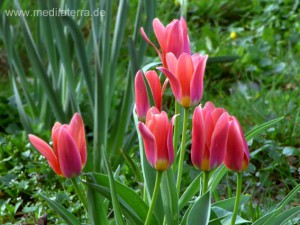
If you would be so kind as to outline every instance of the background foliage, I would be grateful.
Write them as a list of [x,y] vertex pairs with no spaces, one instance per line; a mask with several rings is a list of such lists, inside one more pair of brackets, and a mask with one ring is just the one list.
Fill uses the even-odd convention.
[[[211,56],[238,55],[238,59],[232,63],[208,65],[205,76],[205,90],[203,103],[208,99],[218,106],[226,108],[239,119],[245,131],[248,131],[256,125],[281,116],[285,116],[284,120],[249,142],[251,154],[251,164],[244,176],[244,194],[251,194],[250,201],[244,206],[242,214],[246,218],[253,221],[268,212],[271,206],[280,201],[300,180],[300,127],[299,118],[300,108],[299,95],[300,68],[298,62],[300,55],[300,9],[299,2],[290,0],[240,1],[219,0],[215,1],[201,0],[203,1],[190,1],[187,10],[187,20],[193,52],[205,52]],[[84,221],[86,217],[78,210],[79,204],[75,194],[67,194],[67,189],[74,193],[68,182],[55,176],[39,153],[28,145],[27,133],[23,131],[8,65],[7,53],[4,48],[4,44],[0,42],[0,80],[0,224],[32,224],[47,212],[49,224],[61,224],[61,219],[35,194],[40,192],[55,199]],[[137,142],[132,132],[134,125],[131,117],[126,140],[123,145],[128,146],[125,159],[121,156],[118,162],[122,162],[120,168],[120,181],[139,190],[139,179],[141,175],[132,167],[138,167],[131,158],[138,158]],[[127,41],[122,40],[120,48],[120,59],[115,71],[116,79],[112,102],[111,118],[117,118],[126,82],[126,70],[130,62]],[[34,94],[35,84],[30,84],[34,74],[22,35],[15,35],[14,44],[20,55],[25,75]],[[179,3],[175,1],[163,1],[158,4],[156,16],[165,24],[178,17],[180,8]],[[82,88],[80,104],[89,138],[93,130],[93,121],[88,112],[87,90]],[[234,190],[224,191],[229,187],[234,187],[235,181],[228,175],[212,195],[216,200],[231,197]],[[125,27],[125,38],[131,35],[134,28],[133,19],[137,6],[137,1],[130,1],[127,21]],[[50,127],[55,119],[50,116],[46,125],[39,121],[35,121],[35,130],[46,139],[50,134],[41,127]],[[37,40],[39,31],[35,18],[27,18],[32,36]],[[184,181],[188,184],[199,173],[189,168],[184,171]],[[148,47],[143,64],[158,60],[153,49]],[[81,27],[85,43],[91,31],[90,23],[86,21]],[[37,4],[27,1],[21,1],[21,9],[35,9]],[[14,24],[15,34],[21,31],[21,25],[18,18],[11,18]],[[25,102],[26,97],[20,88],[20,81],[15,81],[20,91],[21,101]],[[0,11],[13,7],[9,1],[5,1]],[[112,11],[116,14],[118,3],[114,2]],[[299,194],[292,205],[297,206],[300,200]],[[167,105],[171,103],[171,92],[167,90],[170,100],[163,103]],[[293,225],[298,223],[299,216],[294,219]],[[34,100],[40,97],[33,95]]]

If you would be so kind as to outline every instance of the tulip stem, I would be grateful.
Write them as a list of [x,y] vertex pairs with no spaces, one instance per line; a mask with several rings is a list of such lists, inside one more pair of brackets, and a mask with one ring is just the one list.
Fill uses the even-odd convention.
[[203,178],[202,176],[202,195],[203,195],[207,192],[208,188],[209,176],[209,172],[207,171],[203,171],[202,174]]
[[180,153],[179,161],[178,174],[177,178],[177,182],[176,186],[178,195],[179,197],[181,181],[183,166],[184,157],[185,153],[186,135],[188,119],[188,108],[184,108],[184,117],[183,124],[182,137]]
[[237,182],[236,197],[235,202],[234,209],[231,222],[231,225],[235,225],[235,223],[238,211],[240,198],[241,193],[242,179],[242,172],[238,172],[237,175]]
[[82,189],[78,184],[75,176],[74,178],[70,178],[72,184],[78,197],[79,197],[79,199],[82,203],[85,209],[88,210],[86,198],[83,193]]
[[155,186],[154,189],[152,199],[149,210],[148,211],[147,217],[146,218],[145,225],[149,225],[151,222],[151,218],[152,220],[153,213],[156,203],[156,202],[160,188],[160,186],[162,175],[163,172],[161,171],[157,171],[156,176]]

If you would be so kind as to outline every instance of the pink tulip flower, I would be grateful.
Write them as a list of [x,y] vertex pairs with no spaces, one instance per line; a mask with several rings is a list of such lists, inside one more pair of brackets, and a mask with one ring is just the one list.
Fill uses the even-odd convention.
[[217,167],[222,164],[225,154],[229,125],[228,120],[229,116],[225,109],[221,108],[216,108],[211,102],[207,102],[202,110],[201,105],[195,108],[192,120],[192,140],[191,159],[194,166],[203,171],[209,171]]
[[249,151],[247,143],[245,139],[245,137],[241,127],[238,121],[234,116],[230,116],[229,119],[229,127],[228,134],[226,151],[224,161],[225,166],[229,169],[236,172],[240,172],[246,169],[247,169],[249,162]]
[[160,21],[159,19],[155,18],[153,21],[153,29],[160,47],[161,51],[153,44],[145,33],[143,28],[140,30],[143,38],[155,49],[159,56],[163,64],[163,67],[167,68],[166,55],[168,52],[172,52],[177,58],[184,52],[191,55],[189,39],[187,31],[187,27],[185,19],[183,17],[179,20],[175,19],[169,24],[165,27]]
[[176,56],[172,53],[167,53],[166,57],[166,61],[168,66],[167,68],[159,67],[158,69],[164,73],[168,78],[170,82],[173,93],[176,99],[183,107],[187,108],[198,103],[202,97],[203,89],[203,82],[206,63],[208,56],[206,55],[202,56],[197,53],[192,56],[186,53],[181,54],[177,60]]
[[[135,95],[136,109],[138,117],[140,121],[145,121],[146,116],[148,109],[149,111],[150,105],[149,98],[148,98],[146,85],[144,79],[142,71],[141,70],[137,72],[135,79]],[[157,71],[147,71],[145,75],[145,77],[148,82],[155,104],[156,108],[160,111],[161,111],[162,103],[162,95],[163,93],[161,85],[160,80],[156,72]]]
[[170,123],[167,115],[164,111],[160,112],[156,107],[151,107],[147,113],[146,120],[145,124],[139,121],[138,127],[143,139],[145,149],[145,153],[148,161],[150,165],[158,171],[165,171],[170,167],[174,160],[173,135],[173,128],[174,116]]
[[52,129],[52,136],[53,148],[50,147],[46,142],[34,135],[30,134],[29,139],[31,143],[47,160],[50,166],[58,175],[69,178],[79,175],[86,163],[87,156],[86,145],[85,133],[84,126],[81,116],[76,112],[71,120],[69,125],[65,124],[63,125],[58,122],[56,122]]

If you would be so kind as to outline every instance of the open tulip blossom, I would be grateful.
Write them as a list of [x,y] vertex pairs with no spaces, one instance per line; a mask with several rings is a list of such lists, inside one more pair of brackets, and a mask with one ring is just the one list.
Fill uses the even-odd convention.
[[160,58],[162,62],[163,66],[167,68],[166,55],[168,52],[172,52],[177,58],[184,52],[191,55],[189,39],[187,31],[187,27],[185,19],[182,17],[180,20],[176,19],[169,24],[165,27],[160,21],[159,19],[155,18],[153,21],[153,29],[160,47],[161,51],[153,44],[145,33],[143,28],[141,28],[141,32],[142,36],[150,45],[154,47]]
[[46,142],[34,135],[30,134],[29,139],[31,143],[47,160],[50,166],[58,175],[69,178],[79,175],[85,165],[87,157],[86,147],[86,143],[84,125],[81,116],[77,113],[75,113],[71,120],[69,125],[64,123],[63,125],[58,122],[56,122],[52,129],[52,135],[53,149]]
[[162,71],[168,78],[170,82],[172,90],[176,100],[185,108],[195,105],[199,102],[202,97],[203,91],[203,82],[206,63],[208,56],[206,55],[202,56],[201,54],[196,53],[192,55],[185,53],[181,54],[177,60],[176,56],[172,53],[167,53],[166,58],[168,69],[163,67],[157,68]]
[[[142,71],[140,70],[139,70],[136,75],[135,80],[135,98],[137,115],[140,121],[144,121],[146,117],[147,112],[150,108],[150,104],[146,86]],[[146,72],[145,77],[149,85],[151,93],[152,94],[155,105],[156,108],[160,111],[161,111],[162,103],[162,89],[161,85],[160,80],[156,72],[157,71],[152,70]]]

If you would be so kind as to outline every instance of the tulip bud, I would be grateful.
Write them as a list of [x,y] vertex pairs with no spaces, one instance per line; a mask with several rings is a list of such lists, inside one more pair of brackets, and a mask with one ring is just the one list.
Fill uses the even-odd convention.
[[[144,121],[146,117],[146,114],[150,107],[150,104],[147,92],[147,90],[142,71],[141,70],[137,72],[135,79],[135,95],[136,109],[138,117],[140,121]],[[153,71],[147,71],[145,75],[145,77],[149,85],[151,93],[152,94],[155,105],[158,110],[161,111],[162,103],[162,89],[161,85],[160,80],[156,72],[156,71],[151,70]]]
[[76,112],[71,120],[69,125],[65,124],[63,125],[57,122],[55,124],[52,129],[52,135],[53,149],[44,141],[36,136],[31,134],[29,135],[29,139],[31,143],[41,154],[45,156],[50,166],[58,175],[69,178],[79,175],[85,165],[87,157],[84,125],[81,116]]
[[144,144],[146,157],[150,165],[158,171],[165,171],[170,167],[174,160],[173,135],[173,124],[174,116],[170,123],[167,115],[165,111],[160,112],[156,107],[151,107],[147,113],[146,120],[145,124],[139,121],[138,127],[142,137]]
[[203,109],[199,106],[195,108],[192,121],[192,140],[191,159],[194,166],[204,171],[209,171],[217,167],[222,164],[224,158],[227,138],[228,128],[228,113],[222,108],[217,108],[211,103],[208,101]]

